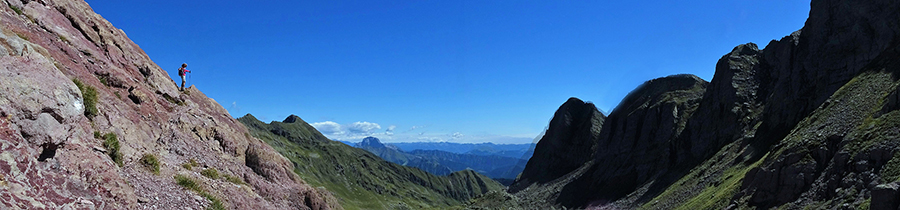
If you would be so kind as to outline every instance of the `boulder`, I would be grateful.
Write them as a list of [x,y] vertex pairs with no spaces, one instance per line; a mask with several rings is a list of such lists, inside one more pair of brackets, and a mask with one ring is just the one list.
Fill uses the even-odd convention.
[[900,204],[900,185],[897,181],[892,183],[877,185],[873,191],[871,195],[871,204],[870,208],[874,210],[893,210],[897,209]]

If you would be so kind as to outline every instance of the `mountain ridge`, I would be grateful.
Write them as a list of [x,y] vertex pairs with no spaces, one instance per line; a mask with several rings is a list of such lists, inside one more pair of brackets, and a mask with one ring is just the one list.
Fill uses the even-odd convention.
[[[500,203],[477,200],[469,205],[526,206],[548,208],[734,209],[753,208],[845,208],[849,206],[878,209],[896,209],[899,203],[897,195],[898,143],[894,137],[899,136],[900,116],[895,113],[899,82],[896,72],[900,72],[900,2],[878,0],[854,1],[812,0],[809,18],[803,28],[779,40],[773,40],[761,51],[753,42],[737,46],[717,62],[715,74],[711,82],[668,97],[656,97],[654,92],[675,93],[680,85],[660,85],[651,80],[630,93],[602,124],[602,129],[579,128],[568,132],[596,137],[587,140],[571,137],[542,139],[522,176],[510,188],[509,195],[495,194],[512,201]],[[585,142],[597,149],[568,156],[578,165],[558,169],[563,174],[548,174],[546,164],[559,161],[543,152],[566,154],[572,149],[552,145],[568,141]],[[549,131],[567,129],[552,122]],[[567,101],[556,113],[566,111]],[[577,119],[589,119],[584,115],[575,115]]]
[[403,151],[392,144],[382,144],[379,139],[374,137],[366,137],[359,143],[355,145],[355,147],[364,149],[390,162],[421,169],[436,175],[447,175],[452,172],[470,169],[496,180],[508,180],[515,179],[525,164],[520,164],[523,160],[515,158],[493,155],[460,154],[441,150],[423,150]]
[[289,117],[288,123],[275,121],[268,123],[262,122],[248,114],[236,120],[249,127],[251,135],[263,140],[289,159],[295,166],[294,171],[314,186],[326,189],[338,196],[343,207],[349,209],[378,209],[409,208],[413,209],[442,208],[458,205],[470,199],[489,192],[502,191],[503,187],[495,181],[471,170],[465,170],[450,173],[446,176],[437,176],[418,169],[389,162],[368,151],[328,139],[313,127],[298,117]]

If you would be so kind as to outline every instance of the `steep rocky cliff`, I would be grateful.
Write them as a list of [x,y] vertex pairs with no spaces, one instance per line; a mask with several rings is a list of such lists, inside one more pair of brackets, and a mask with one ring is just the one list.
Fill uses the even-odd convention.
[[[589,161],[572,161],[582,164],[573,170],[567,165],[543,184],[537,183],[528,174],[548,174],[548,166],[533,166],[530,162],[556,162],[558,158],[535,154],[516,184],[528,187],[510,188],[509,205],[554,207],[699,209],[744,208],[857,208],[896,209],[900,202],[900,152],[900,116],[898,110],[900,58],[900,2],[884,0],[843,1],[835,0],[812,0],[809,18],[802,29],[777,41],[772,41],[762,51],[753,43],[738,46],[719,60],[711,83],[697,81],[696,88],[681,88],[674,84],[654,85],[654,79],[630,93],[602,124],[602,129],[591,131],[596,137],[583,145],[593,145],[594,151],[572,154],[572,150],[555,146],[576,138],[544,138],[535,150],[580,157],[591,156]],[[686,90],[670,97],[658,97],[658,91],[644,91],[649,85],[665,91]],[[568,131],[580,135],[594,128]],[[551,123],[550,130],[565,128]]]
[[151,209],[212,208],[257,209],[318,209],[341,208],[328,192],[310,187],[293,172],[293,165],[264,142],[250,136],[248,130],[217,103],[194,86],[180,93],[167,73],[149,59],[147,55],[121,31],[92,11],[88,4],[80,0],[3,0],[0,6],[0,151],[0,209],[37,208],[57,209],[72,208],[126,209],[147,208]]
[[557,111],[551,120],[549,128],[537,144],[532,158],[527,163],[525,168],[540,168],[544,170],[524,170],[515,183],[509,187],[511,192],[516,192],[525,188],[534,183],[546,183],[572,171],[591,159],[592,152],[596,147],[596,136],[606,118],[592,103],[588,103],[576,98],[569,98]]

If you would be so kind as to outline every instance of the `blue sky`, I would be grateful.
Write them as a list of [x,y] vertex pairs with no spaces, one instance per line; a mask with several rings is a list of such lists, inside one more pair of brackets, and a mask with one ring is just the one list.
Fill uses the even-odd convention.
[[282,120],[292,113],[299,116],[333,139],[355,141],[372,134],[387,142],[428,141],[528,143],[545,128],[556,109],[571,96],[591,101],[606,112],[613,109],[628,92],[646,80],[673,74],[690,73],[707,80],[712,78],[716,61],[736,45],[754,41],[763,47],[772,39],[779,39],[801,28],[809,12],[809,1],[762,0],[758,1],[695,1],[678,3],[669,1],[246,1],[88,1],[93,9],[122,30],[158,64],[173,76],[181,63],[188,63],[192,74],[189,82],[220,103],[236,118],[249,113],[264,121]]

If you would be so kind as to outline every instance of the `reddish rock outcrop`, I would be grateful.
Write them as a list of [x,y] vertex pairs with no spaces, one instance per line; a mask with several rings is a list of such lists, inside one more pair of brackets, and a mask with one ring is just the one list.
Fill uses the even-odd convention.
[[[200,209],[213,204],[209,197],[222,201],[225,207],[235,209],[341,209],[328,191],[310,187],[293,172],[293,165],[264,142],[250,136],[244,126],[229,115],[222,106],[206,96],[194,86],[180,93],[173,80],[121,31],[94,12],[85,1],[77,0],[53,0],[33,1],[5,0],[0,3],[0,140],[0,198],[0,209],[21,208],[179,209],[183,208]],[[95,134],[116,134],[123,163],[120,167],[109,157],[111,152]],[[96,89],[98,114],[90,119],[83,113],[92,105],[86,101],[86,93],[76,86],[74,79]],[[193,179],[208,196],[183,188],[176,183],[176,174]],[[139,160],[149,153],[159,160],[160,171],[157,176]],[[231,178],[210,178],[199,173],[207,168]],[[195,167],[182,167],[193,160]]]

